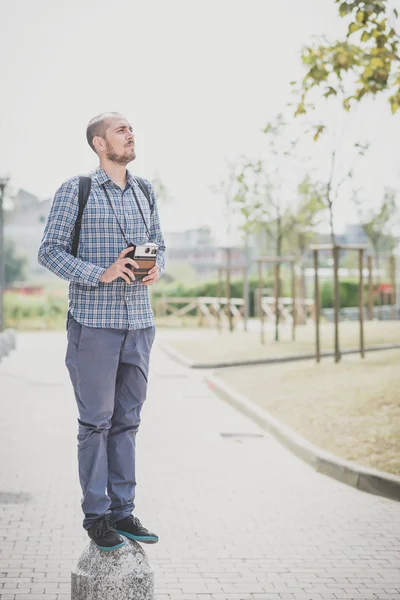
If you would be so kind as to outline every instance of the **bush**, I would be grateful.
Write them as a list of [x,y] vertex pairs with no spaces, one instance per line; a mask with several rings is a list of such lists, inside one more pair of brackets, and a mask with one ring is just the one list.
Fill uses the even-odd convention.
[[[207,281],[191,285],[186,285],[180,282],[179,283],[173,282],[169,284],[157,286],[152,292],[153,310],[157,300],[163,296],[170,297],[192,297],[207,296],[216,297],[217,293],[217,285],[216,281]],[[354,307],[358,306],[359,300],[359,285],[357,281],[353,280],[340,280],[340,301],[341,307]],[[321,308],[333,308],[333,282],[329,281],[325,281],[320,285],[321,293]],[[255,291],[258,287],[258,279],[252,276],[249,280],[249,316],[255,316],[255,308],[254,303]],[[230,286],[231,292],[231,297],[243,297],[243,281],[240,279],[233,279]],[[291,296],[291,281],[287,275],[282,278],[282,296]],[[270,289],[272,294],[274,284],[272,276],[264,280],[264,288]],[[364,291],[365,303],[367,299],[368,286],[365,284]],[[223,282],[221,294],[225,297],[225,282]]]
[[39,295],[31,296],[22,294],[10,293],[6,293],[4,297],[5,323],[7,327],[11,327],[17,329],[34,329],[62,327],[65,322],[68,305],[67,298],[49,295],[37,296]]

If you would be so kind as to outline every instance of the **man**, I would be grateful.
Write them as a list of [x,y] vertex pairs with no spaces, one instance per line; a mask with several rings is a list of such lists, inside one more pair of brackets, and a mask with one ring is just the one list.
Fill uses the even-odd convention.
[[[88,143],[98,156],[100,165],[91,175],[91,191],[83,214],[77,257],[71,254],[75,223],[78,215],[78,177],[70,178],[56,191],[38,254],[39,263],[69,282],[68,341],[66,360],[78,407],[78,460],[84,518],[83,525],[91,539],[103,550],[113,550],[125,544],[123,536],[146,543],[156,543],[159,536],[148,531],[133,514],[136,481],[135,476],[135,440],[140,421],[141,408],[146,397],[150,353],[155,334],[154,319],[149,300],[148,286],[156,283],[164,268],[164,245],[154,193],[149,182],[143,180],[149,192],[151,203],[125,165],[135,159],[135,139],[131,125],[123,115],[116,113],[104,113],[90,120],[86,131]],[[127,243],[142,244],[152,241],[158,245],[157,263],[142,280],[136,280],[134,273],[139,264],[126,254],[132,250]]]

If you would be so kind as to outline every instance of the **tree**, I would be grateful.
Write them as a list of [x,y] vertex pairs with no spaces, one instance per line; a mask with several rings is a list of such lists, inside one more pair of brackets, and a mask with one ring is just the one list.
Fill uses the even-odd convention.
[[16,281],[20,281],[25,280],[26,276],[26,269],[27,261],[26,257],[21,256],[16,253],[16,247],[14,242],[10,240],[6,240],[5,245],[5,283],[10,284]]
[[[262,160],[244,160],[237,178],[238,184],[235,200],[242,219],[242,227],[244,231],[249,232],[264,231],[274,244],[274,253],[278,260],[282,255],[285,241],[302,240],[304,245],[306,232],[313,228],[315,213],[325,208],[321,201],[311,189],[311,183],[308,181],[308,195],[303,187],[303,195],[297,203],[292,189],[288,188],[287,181],[292,181],[300,160],[296,155],[298,140],[288,138],[287,125],[282,116],[278,115],[272,122],[267,123],[263,131],[267,140],[267,157]],[[275,291],[276,302],[275,311],[275,340],[279,341],[279,319],[278,300],[281,294],[280,273],[279,259],[275,267],[277,287]]]
[[396,239],[393,233],[393,228],[397,221],[399,215],[399,211],[396,199],[396,191],[388,188],[384,191],[384,196],[380,205],[376,209],[372,209],[367,212],[363,212],[360,203],[358,203],[361,225],[372,246],[373,250],[376,255],[380,252],[385,251],[392,252],[396,244]]
[[358,208],[360,221],[362,228],[366,235],[372,247],[375,259],[375,263],[378,273],[378,285],[380,281],[379,273],[380,265],[380,256],[382,252],[392,253],[396,245],[396,238],[393,234],[393,228],[398,223],[399,211],[396,200],[396,191],[388,188],[384,191],[384,196],[380,205],[376,209],[364,210],[360,201],[355,198]]
[[399,17],[396,9],[390,10],[387,0],[335,0],[341,18],[350,18],[346,38],[332,42],[324,38],[302,48],[302,61],[307,71],[300,84],[292,82],[299,99],[295,115],[305,114],[312,105],[307,104],[310,91],[318,88],[326,98],[343,94],[343,106],[348,111],[365,97],[375,96],[382,93],[387,94],[393,115],[400,107],[400,59],[398,48],[400,37],[396,30],[395,20]]
[[229,322],[229,330],[233,332],[233,314],[230,306],[231,290],[230,292],[231,261],[231,251],[233,227],[233,215],[234,217],[233,205],[237,189],[237,180],[238,162],[227,158],[225,160],[227,171],[227,175],[216,184],[210,185],[210,189],[214,194],[223,199],[224,207],[224,216],[226,243],[226,286],[227,308],[227,314]]
[[161,178],[157,173],[153,178],[151,183],[154,190],[155,195],[159,204],[170,204],[172,201],[172,199],[167,188]]

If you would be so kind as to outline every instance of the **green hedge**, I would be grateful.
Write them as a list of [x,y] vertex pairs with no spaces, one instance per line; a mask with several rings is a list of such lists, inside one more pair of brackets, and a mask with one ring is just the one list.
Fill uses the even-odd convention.
[[[213,296],[217,296],[217,283],[214,281],[207,281],[192,285],[185,286],[183,283],[173,283],[163,286],[153,288],[152,293],[153,308],[154,310],[156,300],[162,296],[173,297],[186,297]],[[353,307],[358,306],[359,298],[359,287],[358,282],[351,280],[340,280],[340,297],[341,307]],[[321,295],[321,308],[333,308],[333,283],[330,281],[326,281],[320,285]],[[258,286],[258,280],[252,277],[249,281],[249,287],[250,303],[249,310],[250,316],[254,316],[255,312],[254,308],[254,293]],[[243,297],[243,281],[235,279],[231,283],[231,297]],[[282,296],[291,296],[291,283],[287,277],[282,282]],[[273,289],[273,277],[264,280],[264,288]],[[367,302],[367,293],[368,289],[366,284],[364,291],[365,302]],[[223,282],[222,294],[225,295],[225,282]]]
[[68,304],[68,300],[66,296],[39,295],[27,295],[7,293],[4,298],[5,325],[17,329],[61,328],[65,323]]
[[[340,283],[340,306],[344,308],[349,307],[357,307],[359,304],[359,283],[353,280],[342,280]],[[333,308],[333,282],[329,281],[325,281],[321,287],[321,308]],[[364,299],[366,305],[368,301],[368,287],[367,283],[364,287]],[[377,297],[375,300],[375,304],[379,303]]]

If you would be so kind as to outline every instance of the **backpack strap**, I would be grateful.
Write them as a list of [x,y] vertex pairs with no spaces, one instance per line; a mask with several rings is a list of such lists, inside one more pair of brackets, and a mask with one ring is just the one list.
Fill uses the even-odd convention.
[[75,224],[74,234],[72,246],[71,250],[71,254],[76,257],[78,248],[81,226],[83,213],[88,200],[91,188],[91,177],[81,176],[79,179],[79,194],[78,198],[79,202],[79,206],[78,215]]
[[150,211],[152,212],[154,207],[154,203],[152,203],[149,191],[143,179],[139,178],[140,177],[135,176],[135,179],[139,185],[140,188],[143,193],[147,199],[148,203],[149,203]]

